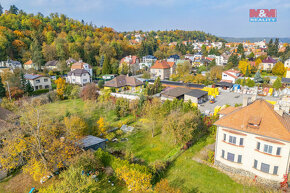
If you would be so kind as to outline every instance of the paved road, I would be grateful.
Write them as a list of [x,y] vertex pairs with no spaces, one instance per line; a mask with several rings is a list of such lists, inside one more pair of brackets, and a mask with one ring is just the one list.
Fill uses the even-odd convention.
[[[214,112],[214,108],[217,106],[222,106],[227,104],[233,106],[235,106],[235,104],[242,104],[243,102],[243,97],[245,96],[252,97],[252,95],[236,93],[232,92],[220,92],[220,95],[216,97],[216,102],[213,104],[212,104],[208,101],[204,103],[199,105],[199,110],[200,108],[201,112],[205,112],[207,110],[211,111],[209,112]],[[257,96],[257,98],[262,98],[266,100],[270,100],[275,101],[279,100],[279,98],[269,97],[270,96],[265,97]]]

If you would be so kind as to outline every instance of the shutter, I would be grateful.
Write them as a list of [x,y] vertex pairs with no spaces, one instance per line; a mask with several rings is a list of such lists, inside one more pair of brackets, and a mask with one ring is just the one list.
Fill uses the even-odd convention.
[[269,173],[269,170],[270,166],[268,164],[262,163],[261,164],[261,171],[267,173]]
[[240,144],[242,147],[243,143],[243,138],[240,138]]
[[278,171],[278,166],[274,166],[273,174],[276,175],[277,175]]
[[260,150],[260,142],[257,142],[257,149]]
[[257,169],[257,164],[258,164],[257,160],[254,160],[254,168]]
[[236,144],[236,137],[233,137],[233,143]]
[[272,153],[272,148],[274,147],[270,146],[269,147],[268,153],[272,154],[270,153]]
[[222,158],[224,158],[225,151],[223,149],[222,152]]
[[226,134],[224,134],[224,141],[226,141]]
[[238,155],[238,163],[241,163],[242,159],[242,155]]
[[280,155],[281,151],[281,148],[279,146],[277,149],[276,155]]

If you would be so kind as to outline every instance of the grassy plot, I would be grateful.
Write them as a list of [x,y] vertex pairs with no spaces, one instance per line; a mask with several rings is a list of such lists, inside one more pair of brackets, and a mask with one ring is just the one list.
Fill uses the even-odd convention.
[[171,166],[168,171],[166,177],[172,186],[180,188],[184,192],[215,192],[220,193],[229,192],[233,193],[248,192],[258,192],[258,188],[254,187],[250,187],[239,184],[234,181],[228,176],[215,169],[203,164],[201,164],[193,160],[191,158],[205,146],[214,142],[213,137],[209,137],[204,140],[200,140],[200,142],[194,145],[186,151],[179,157],[175,161]]
[[141,159],[145,160],[148,164],[157,160],[164,160],[168,158],[178,152],[180,148],[164,139],[163,138],[161,134],[159,134],[154,137],[151,136],[151,132],[149,126],[144,124],[143,123],[141,129],[139,129],[131,134],[128,134],[128,141],[120,142],[122,141],[116,142],[110,142],[108,146],[114,150],[122,150],[133,153],[134,156]]

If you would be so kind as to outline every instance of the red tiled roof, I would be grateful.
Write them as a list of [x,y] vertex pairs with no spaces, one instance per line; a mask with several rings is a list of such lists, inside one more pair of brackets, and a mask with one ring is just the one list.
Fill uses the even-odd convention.
[[167,61],[163,60],[162,61],[158,60],[157,60],[153,66],[152,65],[151,69],[169,69],[170,67],[170,66]]
[[26,65],[30,65],[34,63],[32,62],[34,61],[30,60],[25,63],[23,64]]
[[238,78],[238,77],[232,74],[227,71],[222,72],[236,79]]

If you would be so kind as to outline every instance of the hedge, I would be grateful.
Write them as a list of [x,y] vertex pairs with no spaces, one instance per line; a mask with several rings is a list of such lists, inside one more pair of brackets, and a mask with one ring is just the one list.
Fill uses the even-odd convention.
[[34,96],[46,93],[50,92],[49,91],[49,89],[38,89],[40,90],[33,91],[32,94]]

